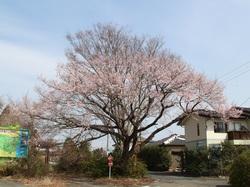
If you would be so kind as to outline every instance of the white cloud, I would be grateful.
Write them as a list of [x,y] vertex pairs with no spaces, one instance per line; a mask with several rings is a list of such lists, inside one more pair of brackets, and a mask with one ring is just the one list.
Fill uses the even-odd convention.
[[30,48],[26,46],[18,45],[17,44],[3,41],[0,41],[0,86],[0,95],[7,95],[15,98],[19,98],[28,92],[33,93],[34,86],[38,84],[38,76],[42,75],[46,77],[51,78],[55,77],[56,73],[56,67],[58,63],[63,62],[63,58],[53,57],[38,51]]
[[37,75],[41,74],[45,74],[46,76],[50,76],[54,74],[55,68],[56,66],[62,59],[54,57],[49,56],[33,49],[28,48],[28,47],[17,45],[13,43],[5,42],[1,42],[0,40],[0,69],[2,70],[7,69],[13,72],[18,72],[24,74]]

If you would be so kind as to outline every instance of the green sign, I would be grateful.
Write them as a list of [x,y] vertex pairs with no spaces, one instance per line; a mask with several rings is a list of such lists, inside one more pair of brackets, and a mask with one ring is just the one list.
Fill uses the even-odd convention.
[[11,125],[7,126],[1,126],[0,129],[0,157],[9,157],[16,158],[27,157],[28,153],[28,147],[29,131],[26,129],[20,128],[20,126],[18,125]]

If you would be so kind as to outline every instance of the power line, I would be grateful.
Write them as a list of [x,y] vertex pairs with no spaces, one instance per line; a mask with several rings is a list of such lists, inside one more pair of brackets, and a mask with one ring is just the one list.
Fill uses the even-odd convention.
[[238,66],[232,70],[226,73],[219,77],[217,78],[220,79],[224,79],[225,76],[226,78],[226,76],[231,74],[245,66],[249,64],[250,64],[250,61],[249,61],[247,62],[246,62]]
[[224,81],[224,83],[228,83],[230,81],[243,75],[250,71],[250,69],[246,69],[248,70],[241,72],[235,76],[232,77]]
[[245,101],[244,99],[244,103],[243,101],[239,106],[241,106],[247,102],[250,98],[249,96]]

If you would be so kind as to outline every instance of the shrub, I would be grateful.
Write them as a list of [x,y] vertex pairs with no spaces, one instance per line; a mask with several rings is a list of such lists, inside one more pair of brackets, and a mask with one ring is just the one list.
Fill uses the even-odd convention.
[[222,166],[222,174],[225,175],[229,175],[230,173],[230,172],[234,158],[238,157],[240,154],[246,150],[250,149],[249,148],[248,146],[240,145],[235,146],[229,142],[226,142],[222,144],[221,155],[220,160],[221,158]]
[[77,168],[78,163],[78,159],[79,155],[78,149],[76,144],[72,139],[68,138],[64,141],[62,154],[60,158],[58,163],[57,168],[59,171],[72,172],[77,171],[78,167]]
[[208,151],[206,150],[200,150],[196,151],[196,150],[194,151],[186,151],[185,154],[185,169],[187,174],[195,176],[208,175],[209,171],[208,172],[209,167],[208,169],[209,162],[208,157]]
[[31,177],[41,177],[47,174],[48,174],[48,167],[44,162],[42,159],[42,155],[39,152],[34,145],[30,145],[29,148],[29,150],[27,158],[17,158],[13,159],[7,158],[1,158],[0,171],[0,175],[4,176],[17,175],[21,175]]
[[21,158],[17,160],[17,165],[16,170],[18,175],[19,174],[24,175],[30,177],[41,177],[46,175],[47,173],[48,175],[49,170],[48,166],[45,163],[43,159],[42,161],[42,157],[38,150],[37,150],[35,146],[30,146],[30,149],[27,158]]
[[147,166],[148,169],[152,171],[164,171],[168,170],[171,162],[171,158],[169,152],[165,147],[161,147],[157,145],[147,145],[141,150],[139,154],[139,158],[143,161],[144,161]]
[[85,172],[87,166],[90,159],[91,159],[91,155],[90,146],[89,142],[81,141],[78,146],[72,139],[68,138],[67,138],[64,143],[62,153],[56,168],[59,172],[63,171],[64,172],[72,173],[77,172]]
[[228,142],[222,143],[222,147],[215,147],[211,148],[208,150],[202,149],[204,150],[186,151],[185,154],[185,169],[187,174],[198,176],[205,175],[211,175],[215,176],[222,175],[229,175],[234,158],[238,157],[242,152],[248,149],[250,149],[246,146],[237,146],[233,145]]
[[16,172],[17,164],[17,162],[14,158],[13,160],[9,160],[5,161],[2,165],[1,163],[0,171],[0,175],[3,176],[10,176],[16,174],[17,170]]
[[229,177],[230,184],[234,187],[249,187],[250,185],[250,150],[246,150],[237,157],[233,162],[231,169],[230,178]]
[[[91,152],[89,143],[83,142],[78,146],[71,139],[67,139],[64,144],[63,152],[62,156],[59,161],[57,168],[60,173],[62,171],[70,173],[74,173],[78,172],[83,173],[90,177],[96,178],[103,177],[108,177],[108,172],[107,153],[102,149],[97,149]],[[112,176],[124,176],[133,177],[137,178],[145,176],[146,172],[147,172],[145,164],[139,160],[134,156],[129,160],[126,166],[122,165],[123,161],[121,158],[121,152],[119,149],[115,149],[112,154],[113,158],[114,158],[112,170]]]
[[122,176],[135,178],[139,178],[144,177],[147,173],[147,168],[145,163],[139,159],[138,159],[136,155],[134,155],[129,159],[127,164],[126,164],[124,168],[124,161],[123,161],[121,156],[122,154],[122,152],[119,147],[117,147],[113,150],[112,155],[114,159],[113,162],[114,163],[112,169],[113,172],[112,173],[113,176]]
[[84,165],[83,166],[85,171],[88,176],[96,178],[108,176],[108,172],[107,157],[105,153],[104,153],[102,149],[97,149],[93,151],[91,157],[90,157],[88,162],[84,163]]
[[141,161],[137,159],[137,158],[136,155],[132,156],[129,160],[128,164],[126,168],[126,175],[133,178],[140,178],[144,177],[147,173],[146,165]]

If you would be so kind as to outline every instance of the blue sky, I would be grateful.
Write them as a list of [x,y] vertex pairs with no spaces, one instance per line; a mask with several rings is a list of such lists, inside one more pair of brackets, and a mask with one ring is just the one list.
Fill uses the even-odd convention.
[[55,69],[57,64],[65,62],[64,53],[65,49],[69,46],[65,38],[65,34],[77,32],[82,29],[86,29],[97,23],[112,23],[127,27],[131,32],[136,34],[153,36],[157,35],[163,37],[166,43],[166,47],[183,58],[188,63],[192,65],[194,69],[206,74],[210,78],[218,78],[225,85],[225,93],[229,102],[239,105],[244,102],[243,106],[250,106],[250,89],[249,85],[250,79],[250,1],[246,0],[139,0],[93,0],[89,1],[79,0],[46,0],[38,1],[28,0],[24,1],[4,0],[0,0],[0,96],[5,98],[10,97],[16,100],[20,99],[23,95],[28,94],[35,99],[34,86],[39,84],[37,77],[41,75],[52,78],[56,75]]

